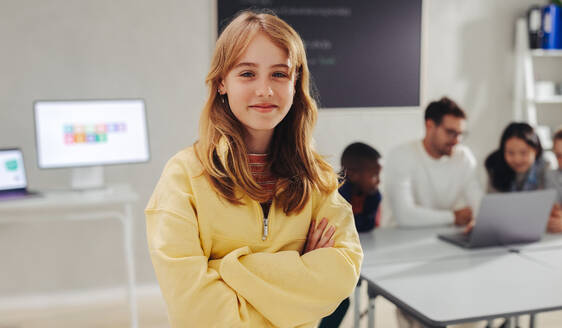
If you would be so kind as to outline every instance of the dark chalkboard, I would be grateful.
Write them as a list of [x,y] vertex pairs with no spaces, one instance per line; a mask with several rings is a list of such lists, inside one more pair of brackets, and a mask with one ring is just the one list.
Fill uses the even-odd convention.
[[421,0],[351,0],[345,1],[321,0],[217,0],[219,32],[238,11],[249,8],[259,9],[266,8],[270,9],[287,22],[300,34],[305,43],[310,71],[318,92],[321,107],[377,107],[418,106],[420,95],[421,9]]

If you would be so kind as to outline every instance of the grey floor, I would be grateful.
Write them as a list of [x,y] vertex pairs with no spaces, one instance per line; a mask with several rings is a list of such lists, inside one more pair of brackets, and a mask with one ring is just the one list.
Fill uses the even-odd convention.
[[[125,298],[121,297],[117,300],[110,300],[96,301],[73,305],[61,305],[49,307],[27,307],[23,309],[11,309],[7,310],[0,307],[0,328],[116,328],[124,328],[129,326],[129,319],[128,306]],[[140,293],[138,298],[139,316],[140,328],[162,328],[169,327],[167,320],[164,302],[155,287],[150,293]],[[379,328],[398,328],[394,305],[379,296],[375,304],[376,309],[375,326]],[[562,311],[539,314],[536,323],[536,328],[562,328]],[[353,327],[353,316],[350,310],[344,319],[341,327],[348,328]],[[521,317],[521,328],[528,327],[528,317]],[[366,305],[366,293],[363,289],[361,303]],[[359,327],[367,327],[367,321],[363,319]]]

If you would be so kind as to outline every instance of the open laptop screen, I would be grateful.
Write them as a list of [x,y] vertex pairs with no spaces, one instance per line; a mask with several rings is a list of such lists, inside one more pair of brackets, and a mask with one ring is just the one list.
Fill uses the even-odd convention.
[[0,191],[23,189],[27,188],[27,183],[26,179],[22,152],[18,149],[0,149]]

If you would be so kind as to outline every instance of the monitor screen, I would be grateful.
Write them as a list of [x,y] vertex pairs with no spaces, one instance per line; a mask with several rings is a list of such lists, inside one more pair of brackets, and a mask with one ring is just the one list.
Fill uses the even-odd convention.
[[144,100],[134,99],[132,100],[91,100],[69,101],[37,101],[34,105],[35,123],[37,143],[38,164],[40,168],[54,168],[88,166],[145,162],[149,160],[149,151]]
[[0,191],[26,188],[27,184],[23,162],[22,152],[18,149],[0,149]]

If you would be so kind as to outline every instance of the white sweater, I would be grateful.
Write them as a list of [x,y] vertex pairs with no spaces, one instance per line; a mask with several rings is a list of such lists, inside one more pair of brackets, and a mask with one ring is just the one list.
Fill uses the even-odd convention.
[[417,227],[421,226],[450,224],[454,222],[454,211],[468,205],[472,208],[475,216],[482,196],[482,190],[476,178],[476,160],[468,148],[462,145],[456,145],[451,156],[443,156],[439,159],[431,158],[423,146],[422,141],[418,140],[400,146],[394,149],[389,153],[385,162],[385,190],[393,216],[399,226]]

